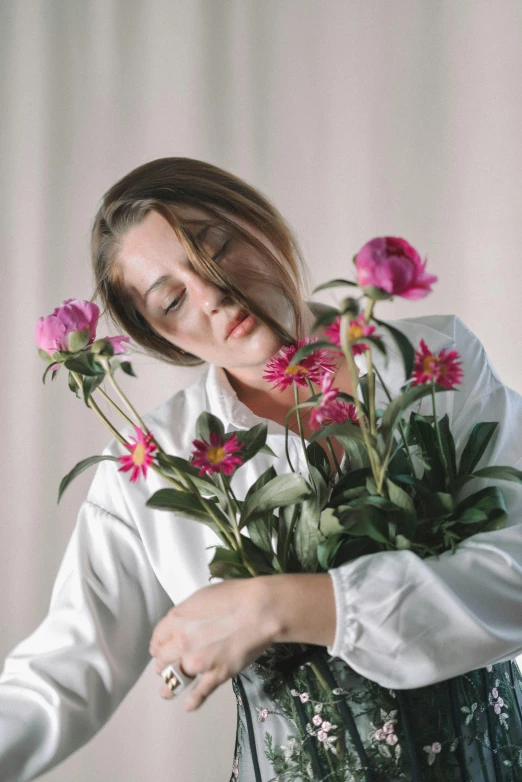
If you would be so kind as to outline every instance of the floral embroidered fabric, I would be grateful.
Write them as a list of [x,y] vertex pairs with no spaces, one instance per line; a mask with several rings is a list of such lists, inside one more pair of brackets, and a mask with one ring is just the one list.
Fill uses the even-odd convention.
[[496,664],[429,686],[412,690],[389,690],[358,674],[339,658],[333,658],[323,647],[308,647],[305,652],[294,652],[293,658],[275,660],[270,650],[233,680],[238,707],[236,745],[231,782],[299,782],[306,780],[325,782],[487,782],[522,782],[522,676],[515,661]]

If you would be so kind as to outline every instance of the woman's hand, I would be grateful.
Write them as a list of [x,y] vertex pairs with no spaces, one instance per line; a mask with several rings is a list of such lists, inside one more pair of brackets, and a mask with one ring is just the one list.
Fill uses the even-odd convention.
[[[156,671],[158,675],[170,663],[176,663],[187,676],[202,675],[192,688],[185,704],[185,710],[191,711],[199,707],[208,696],[221,684],[241,671],[257,658],[273,641],[278,631],[273,590],[270,583],[270,577],[230,580],[202,588],[187,599],[171,609],[155,628],[149,648],[152,656],[156,658]],[[159,694],[166,699],[173,697],[170,689],[164,684]]]
[[[218,686],[244,669],[274,642],[306,643],[329,646],[333,644],[336,624],[335,604],[332,580],[328,573],[320,574],[284,574],[229,580],[202,588],[180,604],[172,608],[155,628],[149,649],[152,656],[156,658],[156,670],[159,675],[169,663],[175,663],[188,676],[201,675],[184,704],[187,711],[195,710]],[[170,689],[164,684],[159,694],[166,699],[173,697]]]

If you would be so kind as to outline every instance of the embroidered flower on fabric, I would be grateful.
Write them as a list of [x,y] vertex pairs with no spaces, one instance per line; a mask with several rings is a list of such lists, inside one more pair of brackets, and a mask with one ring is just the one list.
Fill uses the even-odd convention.
[[437,742],[433,742],[432,745],[423,747],[423,750],[428,753],[428,760],[427,758],[428,765],[432,765],[435,761],[438,754],[440,754],[442,747],[441,743]]
[[264,722],[267,718],[269,714],[269,713],[268,709],[259,707],[255,707],[258,713],[258,721],[260,722]]

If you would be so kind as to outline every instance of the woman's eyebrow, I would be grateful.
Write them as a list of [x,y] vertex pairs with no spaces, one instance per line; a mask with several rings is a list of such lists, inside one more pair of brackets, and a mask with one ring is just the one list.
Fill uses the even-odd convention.
[[[145,293],[143,297],[143,301],[146,302],[148,296],[155,290],[162,286],[167,282],[168,282],[172,279],[172,275],[162,275],[151,285]],[[196,239],[201,240],[204,236],[211,226],[211,224],[207,224],[196,236]]]

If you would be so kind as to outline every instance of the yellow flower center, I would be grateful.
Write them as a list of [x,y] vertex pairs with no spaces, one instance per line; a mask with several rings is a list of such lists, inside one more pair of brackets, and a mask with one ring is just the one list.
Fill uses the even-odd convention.
[[136,466],[140,466],[144,463],[146,455],[146,449],[144,443],[138,443],[134,449],[132,455],[133,462]]
[[[435,370],[440,363],[440,359],[432,355],[424,356],[423,363],[423,368],[424,374],[429,375],[433,374]],[[443,375],[446,371],[446,367],[444,365],[437,371]]]
[[226,453],[223,446],[219,446],[217,447],[212,447],[208,449],[207,454],[207,459],[213,464],[217,464],[224,460],[226,456]]
[[291,375],[304,374],[308,374],[308,370],[304,367],[298,364],[294,365],[289,365],[286,369],[284,374]]
[[350,326],[348,332],[348,337],[350,341],[358,339],[364,335],[363,327],[357,323],[356,325]]

